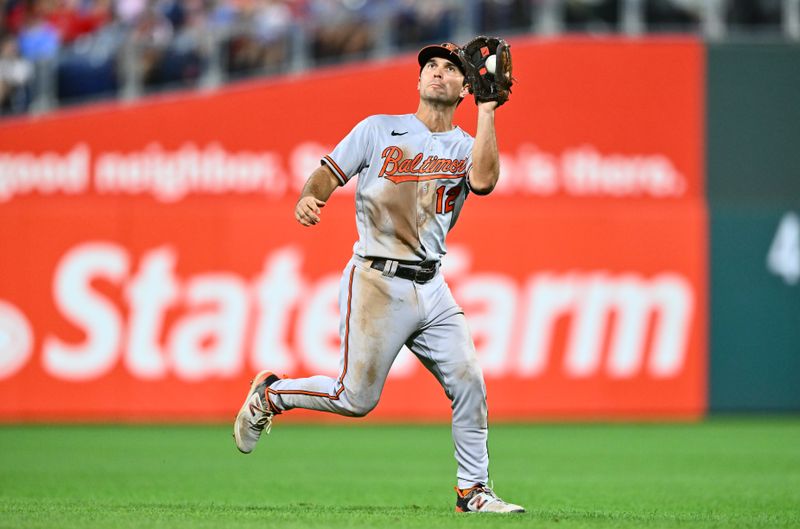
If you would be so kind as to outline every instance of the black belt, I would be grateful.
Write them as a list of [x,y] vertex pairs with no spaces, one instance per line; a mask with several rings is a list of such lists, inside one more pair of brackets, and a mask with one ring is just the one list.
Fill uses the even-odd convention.
[[[411,267],[400,265],[398,265],[396,270],[394,276],[420,283],[426,283],[434,278],[438,271],[438,266],[434,265],[432,268],[418,267]],[[371,264],[371,268],[381,271],[384,271],[387,263],[387,259],[374,259]]]

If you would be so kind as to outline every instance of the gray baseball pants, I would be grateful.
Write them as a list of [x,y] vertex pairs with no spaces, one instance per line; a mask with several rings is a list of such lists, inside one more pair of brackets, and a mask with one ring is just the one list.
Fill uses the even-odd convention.
[[299,408],[331,412],[344,416],[361,417],[367,414],[377,405],[390,368],[402,346],[406,345],[438,380],[452,403],[452,434],[458,466],[457,478],[459,488],[467,488],[477,483],[488,483],[487,417],[486,388],[463,312],[456,303],[441,273],[428,282],[421,284],[370,268],[371,261],[354,255],[343,272],[339,294],[341,351],[340,374],[337,378],[322,376],[294,379],[282,379],[272,384],[268,391],[271,402],[280,410]]

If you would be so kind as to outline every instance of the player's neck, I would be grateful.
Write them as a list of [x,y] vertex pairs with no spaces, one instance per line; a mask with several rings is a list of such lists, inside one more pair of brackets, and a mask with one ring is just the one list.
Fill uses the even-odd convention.
[[454,128],[452,121],[456,106],[434,106],[421,101],[415,115],[422,123],[426,125],[430,132],[448,132]]

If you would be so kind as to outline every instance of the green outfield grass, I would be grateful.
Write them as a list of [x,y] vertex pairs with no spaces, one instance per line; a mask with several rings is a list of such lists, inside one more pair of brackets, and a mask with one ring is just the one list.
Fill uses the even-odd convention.
[[714,419],[701,424],[641,424],[492,425],[490,440],[494,486],[499,495],[529,508],[523,515],[460,515],[453,513],[454,462],[448,426],[385,426],[359,422],[322,426],[278,423],[251,456],[236,452],[227,426],[0,426],[0,528],[162,527],[171,528],[419,527],[654,528],[800,528],[800,417],[767,419]]

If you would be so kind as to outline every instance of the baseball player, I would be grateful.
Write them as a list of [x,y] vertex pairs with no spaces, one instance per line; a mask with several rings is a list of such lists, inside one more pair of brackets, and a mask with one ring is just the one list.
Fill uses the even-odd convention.
[[468,94],[462,48],[450,43],[424,47],[419,53],[419,105],[415,114],[370,116],[356,125],[309,177],[296,204],[295,219],[304,226],[314,226],[321,222],[321,210],[332,193],[356,176],[356,220],[359,237],[352,257],[342,273],[339,293],[341,350],[340,372],[337,377],[317,376],[298,379],[280,378],[267,370],[256,375],[234,425],[234,438],[239,451],[250,454],[265,429],[268,433],[274,416],[295,408],[324,411],[351,417],[363,417],[376,407],[392,363],[405,344],[440,382],[452,404],[452,432],[457,463],[456,512],[524,513],[523,507],[503,501],[489,488],[486,389],[463,312],[454,299],[440,271],[440,261],[446,252],[445,240],[469,194],[486,195],[492,191],[498,181],[499,163],[494,121],[496,107],[503,102],[496,99],[478,103],[477,133],[475,139],[452,123],[457,104]]

